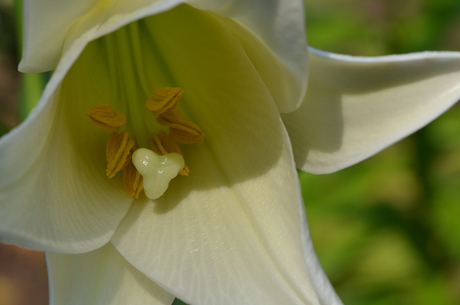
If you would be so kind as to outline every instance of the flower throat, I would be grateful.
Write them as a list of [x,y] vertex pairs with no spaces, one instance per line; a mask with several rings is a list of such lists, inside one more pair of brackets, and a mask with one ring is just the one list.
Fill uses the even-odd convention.
[[204,139],[204,135],[197,125],[189,121],[176,107],[184,91],[180,88],[163,87],[155,90],[151,98],[147,100],[146,105],[147,109],[157,116],[156,121],[169,129],[169,135],[162,131],[152,133],[148,141],[150,149],[138,148],[136,140],[128,131],[118,132],[126,123],[126,115],[112,108],[110,103],[96,106],[88,110],[87,114],[94,125],[101,128],[112,131],[107,143],[106,150],[107,165],[106,174],[109,178],[113,178],[119,171],[123,170],[123,185],[128,195],[137,199],[140,193],[144,189],[146,196],[151,199],[155,199],[163,195],[169,185],[169,181],[179,174],[183,176],[188,176],[190,171],[184,161],[183,154],[176,142],[184,144],[191,144]]

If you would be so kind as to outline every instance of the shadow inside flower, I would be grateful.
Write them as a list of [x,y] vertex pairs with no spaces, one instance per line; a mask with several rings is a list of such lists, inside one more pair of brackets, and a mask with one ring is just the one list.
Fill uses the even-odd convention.
[[[188,145],[180,145],[187,165],[191,171],[189,177],[177,177],[170,182],[170,187],[162,198],[155,200],[155,213],[166,213],[174,208],[191,192],[227,188],[264,175],[274,167],[286,151],[285,134],[273,99],[238,40],[224,30],[220,29],[217,21],[198,11],[187,8],[182,8],[140,20],[89,43],[64,79],[59,99],[65,101],[61,107],[59,115],[65,117],[66,127],[71,130],[72,144],[77,152],[75,156],[86,162],[86,166],[97,167],[102,179],[108,180],[104,175],[105,142],[110,132],[98,130],[91,124],[85,114],[86,110],[98,104],[111,103],[113,107],[127,115],[127,129],[141,147],[148,147],[147,141],[151,133],[165,128],[157,123],[153,114],[146,108],[145,103],[155,89],[164,86],[180,87],[185,91],[177,107],[193,122],[200,126],[205,135],[204,141]],[[120,173],[115,179],[122,186]],[[176,14],[175,18],[169,18],[168,14]],[[193,18],[196,13],[201,18]]]

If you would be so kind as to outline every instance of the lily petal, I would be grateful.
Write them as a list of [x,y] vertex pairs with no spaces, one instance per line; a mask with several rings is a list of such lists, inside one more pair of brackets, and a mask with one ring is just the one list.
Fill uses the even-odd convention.
[[307,267],[309,271],[313,286],[315,290],[322,305],[344,305],[335,291],[326,274],[322,267],[314,248],[308,225],[306,216],[305,205],[301,203],[300,211],[300,215],[302,219],[302,239]]
[[67,76],[60,88],[55,88],[59,83],[59,71],[52,77],[38,106],[24,123],[5,136],[0,141],[0,204],[0,234],[2,241],[16,243],[23,246],[40,250],[71,253],[90,251],[103,245],[108,242],[120,220],[124,217],[132,201],[123,191],[116,182],[105,178],[105,140],[108,136],[107,131],[93,127],[86,115],[86,110],[92,106],[91,102],[100,97],[99,92],[108,86],[103,80],[108,78],[107,70],[99,64],[100,69],[93,69],[93,73],[83,74],[78,72],[78,65]]
[[280,112],[291,112],[298,108],[302,102],[306,89],[308,70],[307,52],[305,52],[306,40],[303,2],[295,0],[259,0],[253,1],[217,0],[191,0],[186,2],[200,9],[211,11],[220,16],[229,17],[222,20],[231,30],[243,45],[249,57],[269,89]]
[[153,305],[171,305],[175,298],[129,264],[110,243],[92,252],[81,254],[65,254],[47,253],[47,261],[50,291],[50,305],[59,305],[104,304],[104,305],[119,304],[142,305],[146,304]]
[[304,103],[296,112],[282,116],[292,142],[297,168],[316,174],[330,173],[352,165],[369,157],[426,125],[458,101],[460,97],[460,53],[450,52],[429,52],[368,58],[333,54],[310,48],[310,64],[311,74]]
[[[262,151],[267,150],[279,151],[279,147],[268,143],[257,143],[257,148],[246,148],[254,154],[242,164],[236,148],[229,148],[237,138],[248,137],[242,143],[249,141],[248,136],[236,132],[224,134],[230,138],[222,139],[223,151],[214,150],[214,145],[184,152],[188,159],[191,172],[188,178],[180,177],[174,179],[165,195],[153,203],[146,199],[135,203],[116,231],[112,243],[129,262],[168,291],[188,303],[204,305],[219,304],[320,304],[315,289],[326,290],[326,300],[334,290],[325,288],[330,284],[320,272],[321,268],[317,262],[312,261],[309,267],[315,270],[314,278],[310,278],[309,270],[305,262],[305,256],[311,260],[313,248],[306,246],[309,254],[303,255],[301,216],[299,206],[302,202],[300,198],[297,177],[287,145],[283,149],[278,161],[262,174],[257,164],[275,156]],[[275,142],[273,137],[266,137],[266,142]],[[251,173],[255,176],[247,180],[247,173]],[[274,125],[276,121],[265,119]],[[251,160],[255,166],[248,166]]]
[[267,84],[281,112],[295,111],[301,103],[306,89],[307,77],[307,54],[305,50],[306,44],[302,0],[270,0],[248,1],[226,0],[217,1],[207,0],[192,0],[188,1],[174,0],[109,0],[99,1],[93,0],[71,1],[41,0],[25,0],[25,33],[23,57],[19,69],[25,72],[41,72],[55,68],[61,55],[70,50],[77,53],[89,41],[109,33],[133,21],[168,10],[184,2],[203,10],[208,10],[222,17],[222,21],[240,40],[261,76]]
[[[219,25],[219,20],[202,12],[191,12],[185,6],[175,11],[152,17],[143,23],[155,41],[156,49],[175,85],[183,88],[183,109],[200,127],[206,135],[204,141],[181,147],[190,172],[189,177],[175,177],[163,197],[152,202],[144,198],[135,202],[115,233],[112,242],[121,254],[134,266],[171,293],[190,304],[320,304],[306,262],[304,252],[300,193],[289,141],[272,96],[238,40]],[[173,19],[167,14],[175,14]],[[304,248],[313,251],[311,247]]]
[[89,41],[110,32],[123,25],[140,18],[167,10],[183,2],[179,0],[127,0],[123,1],[113,0],[90,0],[68,1],[46,0],[24,0],[24,43],[23,56],[18,70],[29,73],[41,72],[55,69],[61,56],[70,48],[75,48],[74,44],[77,42],[85,44]]

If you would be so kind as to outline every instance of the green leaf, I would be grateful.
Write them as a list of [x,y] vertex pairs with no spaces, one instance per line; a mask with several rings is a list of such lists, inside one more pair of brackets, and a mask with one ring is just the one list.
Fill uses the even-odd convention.
[[20,89],[19,100],[19,117],[21,121],[25,120],[25,119],[29,114],[32,109],[36,106],[46,84],[47,78],[45,74],[42,73],[38,74],[22,74]]
[[174,302],[173,301],[172,305],[188,305],[182,301],[181,300],[176,298]]

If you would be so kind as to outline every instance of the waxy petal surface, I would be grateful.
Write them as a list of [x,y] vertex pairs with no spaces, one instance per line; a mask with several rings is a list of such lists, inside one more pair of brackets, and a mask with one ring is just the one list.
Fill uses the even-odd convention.
[[80,52],[80,47],[89,41],[111,32],[133,21],[166,11],[182,3],[187,3],[202,10],[206,10],[221,16],[223,21],[244,46],[255,67],[268,86],[280,111],[285,112],[294,111],[300,104],[305,93],[308,73],[305,31],[302,0],[261,0],[253,1],[223,0],[219,1],[209,0],[99,0],[66,1],[48,0],[25,0],[25,33],[23,58],[20,64],[20,70],[26,72],[40,72],[50,70],[55,68],[61,56],[68,52]]
[[175,298],[129,264],[118,252],[110,242],[101,248],[84,254],[67,254],[47,253],[47,261],[50,292],[50,305],[79,305],[83,304],[126,305],[171,305]]
[[[112,240],[115,246],[130,263],[170,292],[190,304],[319,304],[313,282],[316,278],[311,279],[305,260],[302,242],[301,211],[299,207],[302,203],[299,193],[297,174],[294,168],[288,144],[280,141],[281,125],[274,114],[276,110],[267,105],[258,118],[242,123],[236,112],[232,118],[230,99],[234,96],[230,92],[218,98],[230,106],[220,108],[216,115],[226,114],[221,127],[207,132],[207,141],[183,150],[191,171],[189,177],[178,177],[171,181],[169,188],[161,198],[153,202],[146,199],[135,202],[117,230]],[[246,110],[258,107],[269,96],[254,92],[237,103]],[[201,100],[202,107],[213,106],[213,101],[207,98]],[[266,124],[273,126],[259,131]],[[205,122],[207,128],[211,123]]]
[[[109,132],[96,127],[90,123],[89,118],[82,119],[80,125],[74,118],[84,117],[85,112],[86,91],[80,91],[78,86],[69,86],[75,75],[71,73],[60,89],[45,93],[40,103],[27,120],[0,140],[0,225],[0,237],[2,241],[16,243],[22,246],[40,250],[72,253],[89,251],[107,243],[119,222],[126,213],[132,201],[114,181],[105,178],[105,153],[105,147],[104,134]],[[99,87],[100,81],[89,76],[86,80]],[[50,87],[56,84],[52,78]]]
[[292,142],[297,168],[313,173],[330,173],[352,165],[369,157],[426,125],[458,101],[460,97],[460,53],[450,52],[428,52],[378,57],[354,57],[324,52],[310,48],[311,74],[304,103],[296,112],[282,116]]
[[[179,107],[192,121],[197,123],[206,135],[204,141],[180,146],[190,171],[189,177],[175,177],[162,197],[153,201],[146,199],[136,201],[118,228],[111,241],[124,257],[134,266],[171,293],[190,304],[320,304],[319,298],[328,299],[314,291],[330,285],[325,277],[315,270],[315,278],[310,278],[309,267],[321,269],[312,259],[307,267],[306,259],[313,250],[306,240],[311,242],[303,224],[304,220],[297,174],[294,166],[288,138],[271,95],[257,71],[252,65],[239,41],[222,27],[219,19],[201,12],[182,7],[170,12],[147,19],[138,25],[147,29],[152,41],[141,40],[156,46],[154,54],[145,53],[144,58],[162,58],[161,64],[169,74],[162,74],[150,69],[145,73],[147,79],[160,82],[162,77],[185,90]],[[332,289],[324,288],[331,295],[335,295]]]
[[75,1],[69,0],[65,1],[57,0],[24,0],[24,42],[23,57],[19,67],[20,71],[31,73],[47,71],[55,68],[63,54],[71,48],[73,49],[75,44],[85,43],[100,36],[108,33],[123,25],[140,18],[167,10],[183,2],[179,0],[81,0]]
[[200,9],[208,10],[222,17],[230,17],[221,19],[243,45],[248,56],[270,91],[280,112],[292,112],[300,106],[305,92],[308,73],[308,59],[305,51],[306,41],[303,1],[291,0],[257,0],[253,1],[239,0],[191,0],[186,2]]

